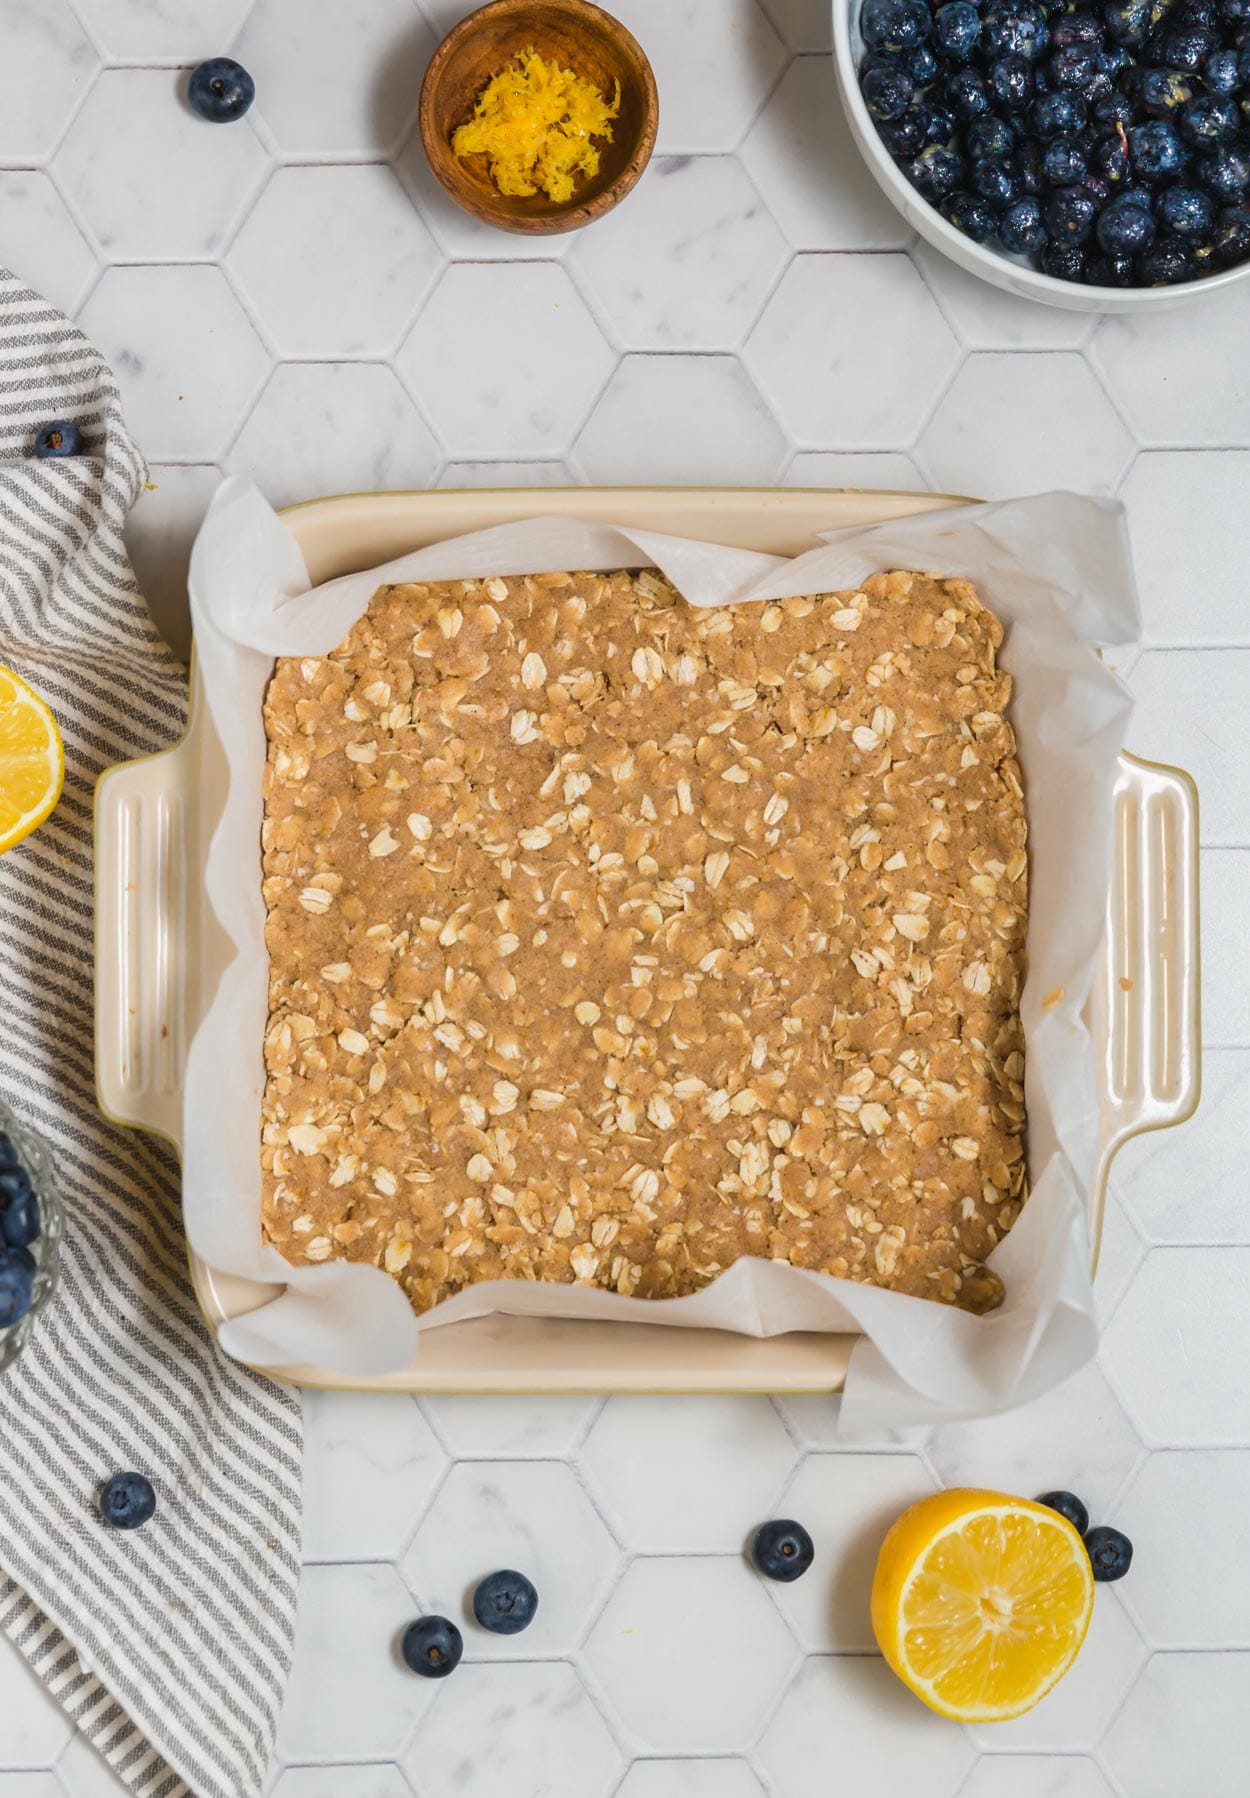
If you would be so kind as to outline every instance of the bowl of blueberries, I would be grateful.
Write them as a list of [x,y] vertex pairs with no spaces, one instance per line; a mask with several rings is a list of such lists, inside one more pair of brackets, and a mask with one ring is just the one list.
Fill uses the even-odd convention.
[[0,1098],[0,1372],[10,1365],[26,1344],[35,1319],[55,1288],[61,1236],[61,1211],[50,1157],[46,1148]]
[[1250,0],[893,0],[838,0],[834,12],[837,76],[853,134],[879,184],[920,235],[966,269],[1023,297],[1077,310],[1131,311],[1221,289],[1250,274]]

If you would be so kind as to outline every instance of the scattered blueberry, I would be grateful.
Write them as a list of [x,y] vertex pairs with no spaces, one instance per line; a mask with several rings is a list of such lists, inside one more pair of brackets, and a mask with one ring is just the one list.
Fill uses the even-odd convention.
[[1085,1533],[1084,1538],[1096,1581],[1108,1582],[1120,1579],[1128,1572],[1133,1555],[1132,1543],[1121,1532],[1108,1526],[1098,1526]]
[[514,1570],[504,1569],[489,1575],[480,1582],[474,1593],[473,1606],[475,1618],[482,1627],[495,1633],[506,1635],[518,1634],[532,1623],[538,1607],[538,1594],[532,1583],[522,1574]]
[[77,425],[69,421],[56,420],[41,428],[35,440],[34,452],[37,458],[46,459],[72,457],[81,454],[83,449],[82,435]]
[[18,1322],[30,1309],[33,1299],[33,1289],[37,1268],[36,1262],[26,1247],[0,1247],[0,1329],[5,1329]]
[[206,61],[195,68],[190,76],[187,95],[190,106],[201,118],[214,123],[228,123],[243,118],[255,99],[255,84],[247,70],[231,58],[217,57]]
[[102,1518],[115,1529],[128,1530],[140,1527],[150,1520],[156,1509],[156,1494],[151,1482],[143,1475],[133,1472],[115,1474],[105,1484],[100,1495],[99,1506]]
[[792,1520],[780,1519],[766,1522],[756,1530],[751,1543],[751,1559],[757,1570],[768,1579],[788,1583],[801,1577],[811,1567],[814,1557],[814,1547],[811,1536],[802,1525]]
[[1037,1503],[1057,1512],[1067,1520],[1083,1538],[1089,1527],[1089,1518],[1087,1508],[1077,1496],[1066,1490],[1061,1489],[1046,1492],[1038,1497]]
[[463,1652],[463,1636],[456,1624],[441,1616],[433,1615],[419,1618],[407,1627],[401,1641],[401,1652],[405,1663],[411,1671],[425,1678],[439,1679],[447,1677],[459,1665]]

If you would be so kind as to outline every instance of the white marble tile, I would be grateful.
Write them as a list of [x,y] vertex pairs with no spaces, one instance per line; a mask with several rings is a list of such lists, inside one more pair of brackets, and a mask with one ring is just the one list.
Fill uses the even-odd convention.
[[1128,683],[1138,703],[1129,727],[1127,747],[1145,758],[1179,764],[1195,778],[1201,797],[1200,826],[1204,845],[1245,845],[1250,843],[1250,713],[1245,702],[1250,690],[1250,650],[1223,649],[1146,651],[1135,664]]
[[351,0],[351,5],[319,5],[314,28],[310,31],[307,0],[256,0],[231,51],[252,73],[258,91],[254,109],[286,155],[351,154],[386,155],[395,148],[415,118],[423,74],[436,41],[414,0]]
[[762,1580],[739,1555],[639,1559],[630,1565],[593,1630],[584,1657],[639,1752],[653,1755],[693,1753],[732,1754],[749,1746],[795,1666],[799,1654],[793,1638],[763,1589]]
[[937,490],[990,499],[1064,488],[1101,494],[1114,492],[1128,465],[1133,447],[1127,431],[1081,355],[1059,352],[1043,355],[972,354],[964,363],[921,435],[917,455]]
[[97,261],[48,174],[30,170],[0,171],[0,262],[53,305],[70,314],[77,310],[98,270]]
[[823,0],[762,0],[766,11],[788,47],[796,52],[814,52],[829,51],[832,42],[831,7]]
[[451,1790],[471,1798],[529,1798],[607,1798],[619,1780],[623,1762],[612,1736],[572,1667],[559,1662],[463,1667],[442,1685],[437,1704],[418,1730],[404,1764],[419,1798],[446,1798]]
[[[517,1395],[505,1397],[487,1396],[431,1396],[422,1400],[423,1407],[445,1444],[456,1456],[558,1456],[568,1453],[584,1433],[600,1401],[592,1398]],[[494,484],[463,479],[439,482],[453,487]]]
[[211,461],[221,454],[260,388],[269,365],[263,346],[219,270],[208,266],[130,267],[108,268],[80,313],[81,329],[97,344],[117,376],[128,425],[151,460]]
[[967,1782],[960,1790],[959,1798],[1115,1798],[1096,1762],[1091,1759],[1064,1754],[1035,1756],[987,1755],[978,1761]]
[[97,55],[67,0],[40,0],[37,6],[26,0],[0,0],[0,42],[5,47],[0,77],[0,162],[19,162],[41,158],[52,151],[98,67]]
[[180,90],[180,78],[171,69],[106,69],[77,114],[54,160],[57,178],[107,256],[114,261],[171,261],[211,258],[223,247],[268,170],[268,158],[247,119],[222,130],[193,115]]
[[457,264],[446,271],[401,349],[396,367],[453,456],[464,458],[558,453],[570,444],[612,368],[613,354],[564,269],[548,262],[515,265]]
[[1200,1793],[1202,1798],[1243,1798],[1250,1786],[1250,1728],[1246,1727],[1250,1703],[1250,1654],[1159,1654],[1149,1662],[1104,1741],[1102,1754],[1120,1790],[1131,1798],[1180,1798],[1180,1794]]
[[1145,1441],[1152,1446],[1250,1446],[1250,1337],[1245,1328],[1245,1296],[1250,1278],[1250,1248],[1157,1248],[1148,1255],[1106,1330],[1101,1359]]
[[1147,641],[1179,645],[1250,643],[1250,614],[1245,603],[1246,547],[1238,522],[1250,484],[1250,452],[1243,450],[1142,452],[1130,471],[1120,492],[1127,509]]
[[785,458],[785,440],[761,395],[736,358],[722,355],[660,356],[631,355],[622,360],[576,444],[576,457],[593,484],[768,485],[777,478]]
[[1207,1050],[1202,1061],[1202,1100],[1194,1117],[1184,1125],[1137,1139],[1124,1147],[1115,1165],[1114,1178],[1134,1219],[1150,1242],[1199,1244],[1250,1241],[1250,1209],[1245,1190],[1246,1169],[1250,1164],[1250,1052],[1243,1050]]
[[842,1789],[849,1793],[952,1798],[973,1760],[973,1749],[965,1729],[935,1715],[911,1696],[878,1656],[811,1656],[787,1691],[760,1742],[756,1756],[777,1798],[829,1798],[832,1768]]
[[1070,1489],[1083,1499],[1096,1523],[1114,1500],[1143,1451],[1135,1430],[1098,1367],[1091,1364],[1043,1397],[999,1417],[944,1425],[934,1431],[928,1443],[928,1455],[943,1485],[984,1487],[1032,1498],[1047,1490]]
[[1115,1521],[1134,1544],[1134,1564],[1117,1590],[1150,1645],[1167,1648],[1250,1647],[1250,1452],[1218,1450],[1171,1451],[1152,1454],[1138,1471],[1118,1505]]
[[738,144],[786,60],[786,49],[755,0],[614,0],[613,10],[639,40],[653,66],[660,97],[660,115],[657,148],[661,155],[730,150]]
[[393,173],[383,165],[289,167],[277,171],[242,227],[230,251],[228,266],[266,336],[282,356],[344,358],[386,354],[395,347],[442,267],[444,257]]
[[228,456],[229,470],[251,475],[271,502],[279,506],[328,493],[428,487],[443,463],[440,448],[392,371],[379,363],[343,362],[278,365]]
[[978,1726],[971,1733],[987,1751],[1075,1751],[1095,1748],[1138,1673],[1146,1655],[1146,1648],[1111,1587],[1096,1589],[1094,1610],[1085,1642],[1072,1669],[1028,1714],[1010,1721]]
[[63,1790],[52,1771],[17,1771],[4,1773],[0,1771],[0,1798],[64,1798]]
[[21,1653],[6,1637],[0,1636],[0,1739],[3,1743],[0,1765],[23,1767],[40,1767],[53,1764],[73,1734],[73,1724],[29,1668]]
[[[599,1609],[620,1560],[618,1548],[571,1469],[557,1461],[458,1462],[444,1482],[399,1566],[422,1609],[449,1616],[464,1628],[467,1655],[519,1659],[571,1653]],[[492,1635],[472,1622],[472,1594],[481,1578],[501,1568],[515,1568],[532,1581],[539,1595],[537,1614],[527,1630],[513,1636]]]
[[69,1798],[126,1798],[129,1789],[110,1767],[85,1736],[75,1733],[56,1765],[55,1772],[61,1787]]
[[514,264],[519,260],[556,260],[565,256],[579,238],[576,232],[537,237],[523,237],[475,219],[452,200],[433,175],[418,130],[411,131],[394,160],[395,171],[434,236],[447,254],[461,261],[504,261]]
[[1113,315],[1102,319],[1092,343],[1092,356],[1142,443],[1163,446],[1244,445],[1250,402],[1250,343],[1243,329],[1245,292],[1237,288],[1204,299],[1200,309],[1186,307],[1134,315]]
[[412,1798],[412,1789],[398,1766],[382,1764],[352,1767],[291,1767],[283,1771],[272,1788],[270,1798]]
[[182,464],[156,464],[149,467],[149,483],[128,517],[125,536],[134,572],[155,622],[177,654],[186,659],[190,652],[190,619],[186,580],[191,547],[212,495],[223,476],[216,465]]
[[801,255],[792,262],[745,346],[744,360],[794,441],[803,447],[863,449],[904,447],[914,438],[959,360],[959,348],[930,294],[905,255]]
[[696,1759],[692,1760],[647,1760],[634,1762],[615,1798],[763,1798],[762,1786],[745,1761],[725,1759]]
[[854,144],[837,96],[831,57],[803,56],[791,63],[743,143],[742,157],[782,230],[795,248],[854,250],[906,247],[914,234],[900,213],[891,205],[869,172]]
[[1204,849],[1200,859],[1201,932],[1203,965],[1202,1016],[1203,1041],[1207,1048],[1250,1045],[1250,1002],[1247,998],[1244,971],[1250,964],[1250,853],[1244,849]]
[[798,487],[820,487],[860,489],[875,491],[928,491],[928,484],[912,458],[901,452],[867,452],[812,451],[796,453],[786,471],[782,485]]
[[416,1676],[401,1661],[398,1644],[403,1631],[417,1614],[413,1599],[392,1565],[306,1566],[300,1589],[300,1620],[294,1661],[278,1733],[278,1753],[285,1762],[394,1760],[401,1755],[417,1719],[432,1701],[439,1684]]
[[797,1453],[774,1407],[762,1397],[659,1398],[619,1396],[609,1399],[579,1455],[603,1511],[617,1522],[620,1538],[634,1550],[740,1551],[757,1524],[778,1513],[777,1502]]
[[553,460],[460,460],[447,463],[435,484],[438,488],[461,489],[515,488],[527,489],[552,487],[561,488],[578,485],[577,479],[567,463]]
[[113,58],[122,61],[174,60],[192,64],[226,51],[252,0],[77,0],[79,12]]
[[816,1554],[810,1571],[791,1584],[775,1583],[768,1588],[806,1649],[819,1652],[870,1651],[876,1649],[870,1614],[870,1596],[877,1555],[889,1527],[908,1506],[932,1492],[936,1483],[924,1463],[912,1454],[849,1453],[809,1455],[777,1506],[777,1515],[798,1519],[811,1533]]
[[447,1465],[441,1445],[414,1401],[405,1395],[308,1391],[305,1395],[304,1518],[304,1558],[309,1561],[385,1560],[399,1554],[408,1543]]
[[580,234],[570,260],[590,290],[597,309],[619,341],[632,349],[733,349],[757,315],[790,253],[754,183],[734,156],[655,158],[631,201]]
[[911,252],[916,265],[959,335],[972,350],[1028,350],[1079,349],[1090,339],[1096,323],[1095,315],[1052,307],[1018,297],[972,275],[926,243],[919,242]]

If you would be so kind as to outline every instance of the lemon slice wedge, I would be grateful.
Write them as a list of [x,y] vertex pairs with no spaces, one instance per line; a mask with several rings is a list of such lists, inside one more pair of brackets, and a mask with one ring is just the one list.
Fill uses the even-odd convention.
[[1006,1720],[1030,1710],[1070,1668],[1086,1636],[1095,1590],[1089,1558],[1079,1533],[1060,1514],[1038,1504],[985,1490],[953,1489],[926,1498],[903,1513],[888,1532],[878,1558],[872,1592],[872,1623],[882,1654],[899,1678],[929,1707],[947,1717],[966,1722]]
[[56,722],[43,700],[21,679],[6,668],[0,667],[0,855],[14,846],[46,820],[58,801],[64,784],[64,748]]

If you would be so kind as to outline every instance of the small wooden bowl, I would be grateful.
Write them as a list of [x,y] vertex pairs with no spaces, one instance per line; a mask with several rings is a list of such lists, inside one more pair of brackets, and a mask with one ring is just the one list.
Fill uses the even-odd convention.
[[[588,0],[493,0],[459,22],[441,43],[427,69],[420,98],[419,121],[423,145],[435,176],[460,207],[487,223],[519,233],[550,234],[574,230],[606,214],[634,187],[652,154],[658,125],[658,97],[652,68],[635,38],[620,22]],[[453,131],[471,118],[478,97],[492,77],[530,47],[589,81],[609,97],[620,82],[620,107],[609,142],[600,141],[600,171],[591,179],[581,178],[570,200],[557,204],[540,192],[532,196],[505,196],[493,185],[485,155],[457,157],[450,148]]]

